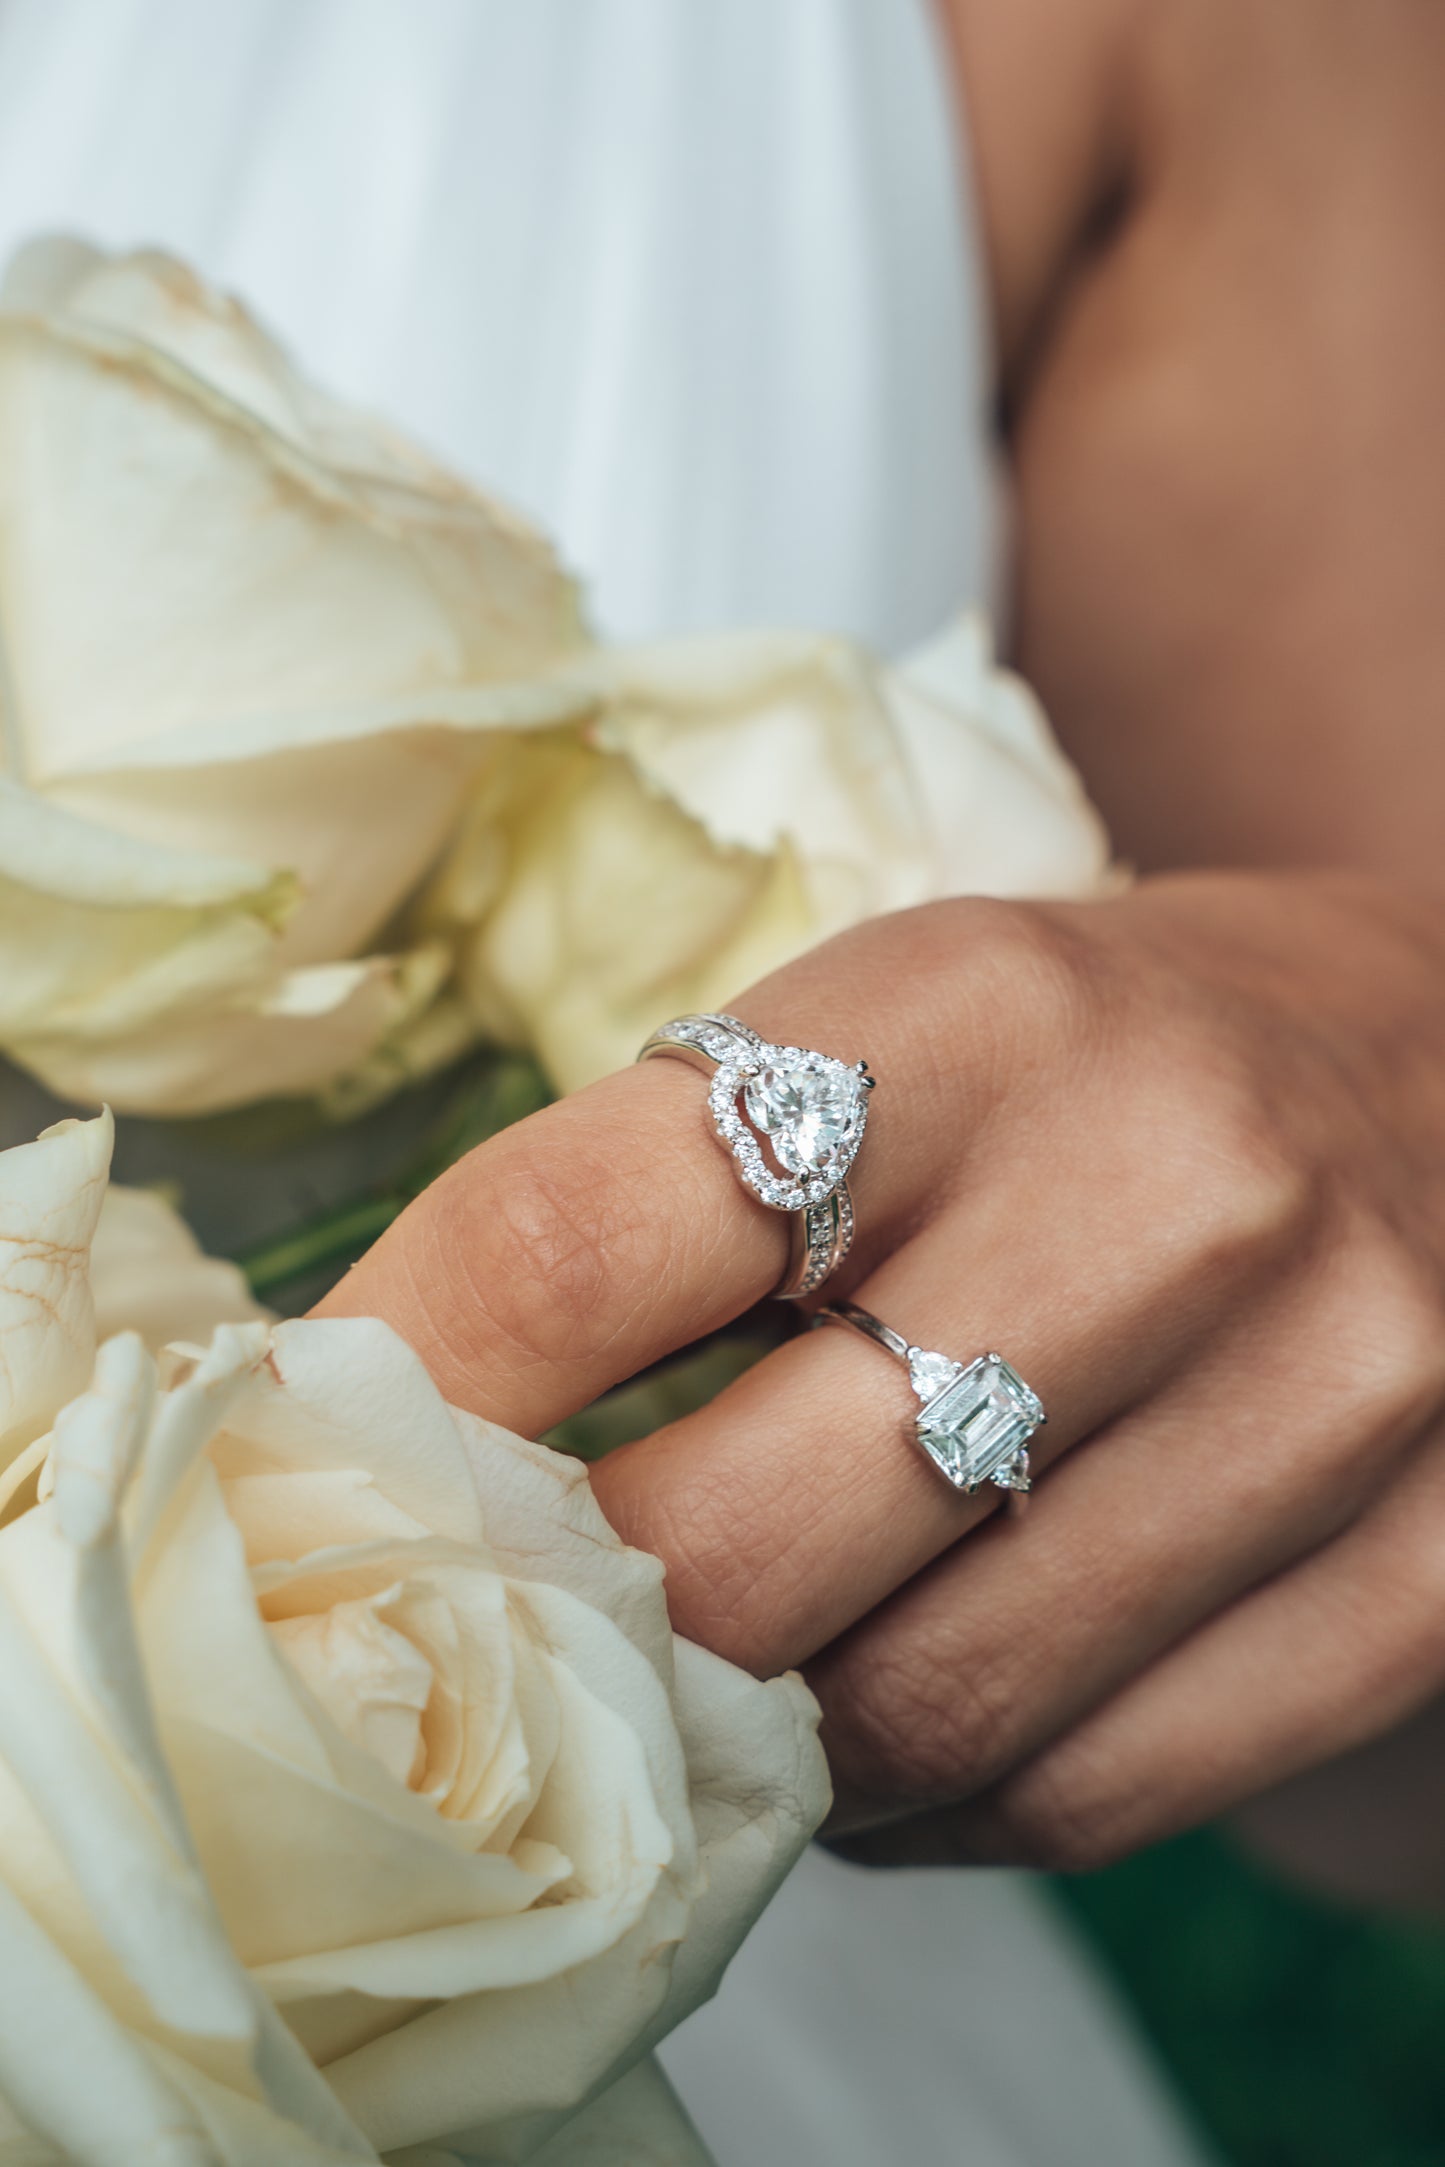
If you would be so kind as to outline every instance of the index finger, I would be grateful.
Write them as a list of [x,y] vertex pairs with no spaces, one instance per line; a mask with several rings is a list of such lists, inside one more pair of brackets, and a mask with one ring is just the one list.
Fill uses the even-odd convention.
[[[665,1058],[616,1074],[510,1128],[476,1149],[427,1190],[319,1306],[320,1314],[381,1316],[416,1348],[448,1400],[529,1435],[538,1435],[615,1385],[740,1314],[778,1285],[789,1255],[790,1217],[762,1205],[743,1188],[712,1129],[704,1077]],[[839,1011],[837,966],[823,949],[775,976],[740,1005],[744,1018],[762,1033],[854,1059],[866,1052]],[[902,1124],[889,1106],[886,1072],[851,1180],[858,1209],[860,1259],[874,1252],[912,1193],[914,1153],[900,1147]],[[856,990],[861,959],[855,956],[848,975]],[[877,949],[854,935],[846,946]]]

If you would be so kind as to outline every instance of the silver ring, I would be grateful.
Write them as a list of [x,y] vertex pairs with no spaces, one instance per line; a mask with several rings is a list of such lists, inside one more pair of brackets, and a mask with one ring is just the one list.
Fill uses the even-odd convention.
[[920,1407],[915,1424],[918,1445],[950,1483],[965,1494],[973,1494],[988,1481],[1008,1492],[1026,1493],[1032,1486],[1028,1442],[1047,1417],[1036,1394],[997,1352],[988,1352],[965,1364],[911,1344],[865,1308],[847,1301],[823,1306],[812,1322],[842,1324],[860,1332],[905,1365]]
[[732,1155],[740,1179],[765,1206],[793,1214],[790,1260],[774,1295],[793,1301],[816,1291],[847,1254],[854,1234],[854,1212],[846,1177],[862,1141],[873,1082],[864,1061],[852,1066],[804,1048],[768,1043],[733,1015],[708,1013],[681,1017],[654,1030],[637,1057],[639,1061],[661,1056],[681,1059],[711,1075],[708,1106],[719,1138]]

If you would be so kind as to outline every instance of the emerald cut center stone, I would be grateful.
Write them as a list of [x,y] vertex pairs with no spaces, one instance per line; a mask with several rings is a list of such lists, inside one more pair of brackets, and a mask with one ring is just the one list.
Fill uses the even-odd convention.
[[1033,1392],[1003,1358],[991,1353],[974,1361],[924,1405],[917,1419],[919,1440],[951,1482],[964,1491],[973,1491],[987,1481],[1005,1475],[1043,1419],[1043,1408]]

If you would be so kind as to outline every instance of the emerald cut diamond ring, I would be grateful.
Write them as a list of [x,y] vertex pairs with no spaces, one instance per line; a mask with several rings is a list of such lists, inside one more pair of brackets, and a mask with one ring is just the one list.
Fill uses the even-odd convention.
[[855,1221],[847,1176],[862,1140],[874,1081],[862,1060],[851,1067],[832,1057],[794,1046],[771,1044],[731,1014],[684,1015],[652,1032],[637,1059],[665,1056],[684,1060],[710,1076],[708,1106],[717,1136],[732,1156],[740,1179],[765,1206],[793,1214],[791,1256],[776,1297],[797,1300],[817,1290],[849,1250]]
[[1027,1443],[1047,1418],[1040,1400],[1011,1366],[996,1351],[984,1354],[966,1364],[913,1345],[867,1310],[847,1301],[823,1306],[813,1322],[845,1324],[867,1337],[905,1365],[918,1402],[916,1433],[918,1445],[954,1488],[970,1495],[989,1482],[1004,1491],[1026,1493],[1032,1485]]

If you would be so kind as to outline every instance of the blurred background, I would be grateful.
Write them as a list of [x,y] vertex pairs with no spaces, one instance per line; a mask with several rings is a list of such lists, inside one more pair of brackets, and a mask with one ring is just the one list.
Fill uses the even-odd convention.
[[1055,1898],[1110,1970],[1202,2129],[1234,2167],[1438,2167],[1445,2154],[1445,1937],[1428,1924],[1358,1913],[1305,1894],[1251,1859],[1224,1831],[1202,1831],[1148,1852],[1103,1873],[1053,1883]]

